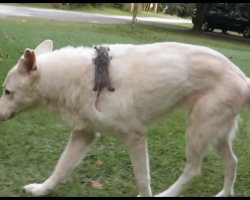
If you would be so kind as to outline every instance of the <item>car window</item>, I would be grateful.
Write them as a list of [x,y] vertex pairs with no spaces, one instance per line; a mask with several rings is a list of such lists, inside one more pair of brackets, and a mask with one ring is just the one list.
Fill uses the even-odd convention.
[[211,11],[220,12],[221,12],[220,8],[219,8],[215,6],[215,7],[212,8]]
[[215,6],[210,10],[213,11],[214,11],[218,13],[225,14],[229,14],[229,11],[226,7],[222,6]]
[[230,14],[232,17],[238,17],[239,16],[239,12],[235,11],[231,11]]
[[221,13],[224,14],[228,14],[229,12],[229,10],[227,8],[221,7],[220,10]]

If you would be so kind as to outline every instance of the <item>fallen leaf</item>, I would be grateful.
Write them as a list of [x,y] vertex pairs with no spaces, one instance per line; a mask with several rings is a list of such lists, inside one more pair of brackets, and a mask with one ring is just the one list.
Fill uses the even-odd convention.
[[0,54],[0,59],[1,63],[3,60],[3,56],[4,55]]
[[103,162],[101,161],[97,161],[96,164],[96,165],[100,166],[103,165]]
[[161,37],[159,36],[155,36],[156,39],[161,39]]
[[91,186],[92,187],[98,189],[103,189],[103,185],[98,182],[99,181],[94,181],[90,179],[88,181]]
[[13,197],[23,197],[21,195],[17,194],[13,194],[12,198]]
[[8,38],[8,36],[5,36],[6,41]]

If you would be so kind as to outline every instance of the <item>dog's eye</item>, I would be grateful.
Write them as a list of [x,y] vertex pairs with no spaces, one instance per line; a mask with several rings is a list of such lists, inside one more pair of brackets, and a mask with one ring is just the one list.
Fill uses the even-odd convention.
[[8,90],[6,90],[4,91],[5,95],[9,95],[10,93],[10,91]]

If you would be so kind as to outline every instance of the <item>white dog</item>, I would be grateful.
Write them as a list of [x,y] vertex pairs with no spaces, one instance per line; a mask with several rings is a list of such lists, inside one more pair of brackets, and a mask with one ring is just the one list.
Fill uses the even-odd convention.
[[68,47],[53,51],[53,44],[51,40],[46,40],[34,50],[26,49],[18,64],[10,70],[3,85],[4,93],[0,101],[0,121],[7,121],[21,112],[33,109],[40,110],[45,110],[57,113],[67,123],[72,126],[71,138],[52,175],[43,184],[32,184],[25,186],[25,190],[36,196],[47,195],[66,179],[82,158],[96,137],[96,133],[109,134],[121,140],[127,148],[130,156],[139,191],[139,196],[152,196],[150,184],[150,175],[146,133],[150,125],[154,121],[174,110],[182,106],[186,106],[190,108],[186,138],[186,167],[179,179],[167,190],[157,196],[179,196],[195,176],[200,173],[200,166],[204,155],[209,146],[213,146],[221,157],[223,161],[225,172],[224,188],[217,196],[232,196],[237,168],[237,159],[232,150],[232,137],[237,128],[237,117],[245,104],[250,105],[250,82],[243,72],[223,55],[209,48],[193,45],[170,42],[139,45],[121,44],[109,45],[112,60],[109,68],[111,80],[116,89],[114,94],[105,89],[101,92],[98,102],[99,111],[95,108],[96,92],[92,91],[94,80],[94,67],[92,62],[95,52],[93,48],[83,47],[74,48]]

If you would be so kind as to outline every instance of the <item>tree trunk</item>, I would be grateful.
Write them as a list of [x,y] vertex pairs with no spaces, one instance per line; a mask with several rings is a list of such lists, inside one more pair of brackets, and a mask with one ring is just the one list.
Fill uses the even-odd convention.
[[191,31],[196,32],[200,32],[203,24],[204,22],[205,17],[210,8],[214,3],[196,3],[196,16],[194,22],[193,29],[192,27]]
[[133,15],[131,28],[134,29],[135,28],[135,24],[136,18],[138,7],[138,3],[134,3],[133,10]]

